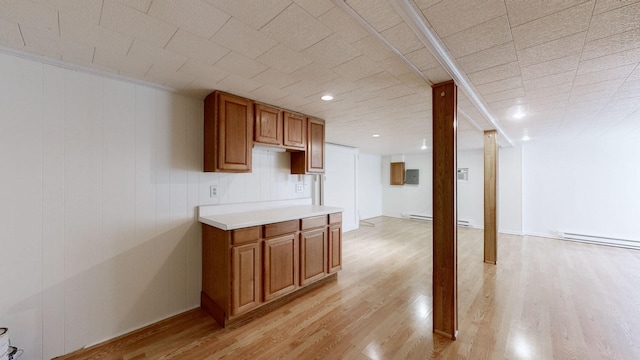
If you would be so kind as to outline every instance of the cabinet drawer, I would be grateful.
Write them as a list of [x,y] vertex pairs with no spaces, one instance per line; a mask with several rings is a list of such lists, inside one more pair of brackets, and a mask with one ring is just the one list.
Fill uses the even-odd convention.
[[237,245],[257,241],[260,239],[260,229],[259,225],[254,227],[245,228],[234,230],[232,232],[231,241],[232,245]]
[[342,221],[342,214],[341,212],[339,213],[335,213],[329,214],[329,223],[332,224],[341,223]]
[[317,227],[321,226],[325,226],[329,223],[327,223],[328,218],[325,214],[321,216],[311,217],[309,218],[301,219],[301,229],[303,230]]
[[269,238],[280,235],[286,234],[293,233],[298,231],[298,220],[287,221],[283,222],[264,225],[264,237]]

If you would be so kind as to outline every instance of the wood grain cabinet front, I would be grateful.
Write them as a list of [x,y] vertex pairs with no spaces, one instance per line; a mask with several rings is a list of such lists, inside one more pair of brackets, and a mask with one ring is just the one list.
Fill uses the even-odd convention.
[[300,285],[303,286],[320,279],[326,276],[327,272],[328,245],[327,240],[328,240],[326,227],[322,227],[318,229],[300,232]]
[[307,126],[307,119],[305,115],[285,111],[283,116],[284,138],[283,144],[288,149],[301,150],[305,151],[307,140],[306,136]]
[[221,92],[216,91],[205,97],[204,118],[204,172],[251,172],[253,140],[253,126],[254,122],[253,109],[253,102],[248,99]]
[[231,315],[236,316],[251,310],[259,305],[261,301],[261,268],[260,245],[257,241],[256,243],[232,247],[231,251],[232,273],[232,300]]
[[308,118],[307,125],[307,142],[305,152],[291,152],[291,174],[317,174],[325,172],[324,163],[325,165],[325,124],[324,120],[312,118]]
[[254,142],[267,145],[283,146],[283,124],[282,111],[279,109],[268,105],[256,103],[254,109],[255,111]]
[[295,233],[264,240],[264,301],[270,301],[293,291],[297,288],[298,280],[298,265],[299,261],[298,254],[298,241]]

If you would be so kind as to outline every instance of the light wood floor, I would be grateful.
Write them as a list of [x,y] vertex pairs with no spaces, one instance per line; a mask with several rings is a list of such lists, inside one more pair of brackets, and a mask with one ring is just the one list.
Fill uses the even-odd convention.
[[243,325],[222,329],[202,310],[197,309],[101,345],[68,356],[63,359],[422,359],[437,358],[448,359],[640,359],[640,251],[531,237],[499,235],[498,266],[482,263],[482,231],[460,228],[458,260],[459,338],[454,342],[432,334],[431,301],[431,223],[382,217],[373,219],[374,227],[366,227],[344,234],[343,254],[344,266],[338,278],[274,311]]

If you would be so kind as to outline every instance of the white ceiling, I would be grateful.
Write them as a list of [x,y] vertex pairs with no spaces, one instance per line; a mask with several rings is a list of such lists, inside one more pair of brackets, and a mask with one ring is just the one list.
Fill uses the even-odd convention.
[[[5,51],[32,54],[67,64],[170,87],[182,93],[200,97],[218,89],[326,119],[328,142],[358,147],[364,152],[387,155],[419,152],[423,137],[431,144],[431,84],[455,78],[454,69],[470,84],[459,95],[459,149],[482,148],[482,130],[504,129],[501,145],[520,144],[525,134],[533,141],[589,141],[599,137],[640,136],[640,0],[557,0],[553,1],[493,0],[177,0],[0,0],[0,44]],[[432,54],[420,34],[415,34],[400,4],[407,3],[418,15],[420,24],[433,34],[450,62],[441,66],[442,53]],[[527,115],[518,121],[512,117],[520,106]],[[330,102],[322,102],[319,97],[328,92],[336,98]]]

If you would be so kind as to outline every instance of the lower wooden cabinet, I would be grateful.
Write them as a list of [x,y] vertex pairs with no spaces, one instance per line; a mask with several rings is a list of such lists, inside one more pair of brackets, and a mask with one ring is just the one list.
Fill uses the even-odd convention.
[[203,224],[202,239],[202,283],[201,304],[204,309],[209,312],[220,325],[224,327],[232,320],[275,300],[288,295],[341,269],[341,213],[334,213],[327,215],[317,216],[227,231]]
[[300,285],[303,286],[320,279],[326,276],[327,272],[328,246],[327,227],[322,227],[317,229],[308,231],[303,231],[300,235]]
[[259,305],[260,301],[261,286],[261,265],[260,248],[259,243],[245,245],[232,247],[231,251],[232,255],[231,260],[233,266],[232,273],[232,297],[231,316],[239,315],[252,309]]
[[298,242],[296,239],[296,234],[288,234],[286,235],[270,239],[264,241],[264,301],[269,301],[293,291],[297,288],[298,280]]
[[330,274],[341,270],[342,248],[342,228],[341,224],[334,224],[329,226],[329,238],[328,245],[329,243],[328,256],[328,273]]

